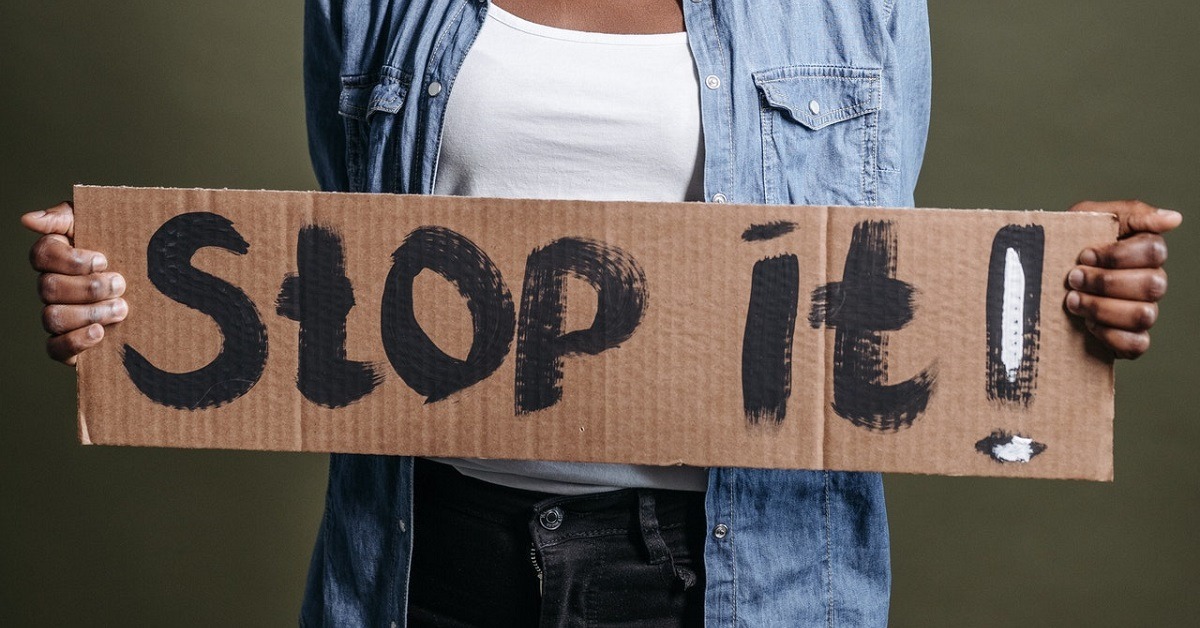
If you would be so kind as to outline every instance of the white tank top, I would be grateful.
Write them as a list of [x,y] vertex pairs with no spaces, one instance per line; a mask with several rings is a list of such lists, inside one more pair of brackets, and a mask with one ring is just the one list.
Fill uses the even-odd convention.
[[[434,194],[518,198],[659,201],[693,201],[703,199],[703,158],[698,81],[685,34],[610,34],[567,30],[529,22],[491,4],[486,19],[455,80],[447,105],[435,177]],[[703,491],[706,486],[706,470],[694,467],[658,467],[637,465],[462,459],[440,459],[469,476],[512,487],[561,494],[579,494],[631,487],[647,487]]]

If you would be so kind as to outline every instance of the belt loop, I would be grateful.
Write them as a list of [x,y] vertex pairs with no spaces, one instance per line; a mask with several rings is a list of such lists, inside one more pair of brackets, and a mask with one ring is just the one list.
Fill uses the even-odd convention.
[[637,489],[639,518],[642,539],[649,556],[649,564],[658,565],[669,561],[671,557],[667,546],[660,533],[656,512],[656,505],[654,496],[651,491],[643,489]]

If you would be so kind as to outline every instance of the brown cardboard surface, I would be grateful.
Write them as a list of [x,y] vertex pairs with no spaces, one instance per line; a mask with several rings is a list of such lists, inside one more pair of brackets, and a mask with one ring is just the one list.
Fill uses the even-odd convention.
[[[852,470],[1109,480],[1112,476],[1113,363],[1062,309],[1065,276],[1083,246],[1116,239],[1117,224],[1111,215],[1028,212],[511,200],[413,196],[80,186],[75,189],[76,245],[102,251],[128,282],[129,317],[79,360],[80,440],[97,444],[382,453],[439,456]],[[410,281],[413,325],[402,326],[405,263],[419,270],[429,252],[479,283],[472,301],[442,273],[427,268]],[[217,369],[257,339],[255,318],[265,335],[262,372]],[[227,314],[230,333],[223,334],[210,309],[236,302],[240,291],[254,308]],[[1005,354],[989,348],[989,310],[996,347],[1013,334],[1023,339]],[[436,363],[415,350],[423,333],[444,356]],[[300,374],[300,319],[306,326],[307,379]],[[499,303],[498,312],[476,332],[472,315]],[[465,371],[487,376],[457,390],[450,384]],[[300,269],[300,234],[311,225],[305,265]],[[481,267],[476,255],[491,260],[493,276],[461,270]],[[554,363],[561,365],[560,398],[553,400]],[[493,297],[508,291],[511,314]],[[995,290],[1020,275],[1007,297]],[[186,242],[208,244],[190,255]],[[344,315],[344,343],[336,331]]]

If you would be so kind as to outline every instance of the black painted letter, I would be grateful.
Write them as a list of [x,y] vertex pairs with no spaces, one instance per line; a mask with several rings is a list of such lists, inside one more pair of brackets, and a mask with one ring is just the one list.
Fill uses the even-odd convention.
[[[520,315],[515,384],[515,406],[517,414],[533,412],[552,406],[561,399],[562,360],[565,356],[579,354],[594,355],[619,345],[630,337],[640,322],[646,305],[646,280],[643,272],[634,259],[622,250],[598,241],[574,238],[562,238],[533,251],[527,259]],[[597,291],[598,301],[596,315],[590,328],[563,333],[568,273],[588,282]]]
[[191,265],[191,258],[201,247],[216,246],[243,256],[250,247],[226,217],[206,212],[180,214],[164,223],[150,239],[147,250],[147,270],[150,281],[163,294],[214,319],[223,337],[222,349],[214,360],[200,369],[184,373],[171,373],[157,368],[127,343],[122,350],[124,367],[139,390],[155,402],[177,408],[193,410],[219,406],[242,396],[254,386],[261,376],[267,359],[267,332],[253,303],[241,289]]
[[[393,253],[393,265],[386,281],[382,304],[381,331],[385,351],[394,369],[413,390],[427,398],[426,403],[435,402],[484,379],[498,368],[509,351],[514,332],[514,304],[498,268],[472,241],[454,231],[440,227],[422,227],[409,234],[402,245]],[[454,284],[466,301],[473,322],[473,339],[467,358],[461,361],[441,351],[421,328],[415,317],[413,298],[413,281],[424,268],[434,271]]]
[[987,392],[989,399],[1026,405],[1032,401],[1036,386],[1039,340],[1041,284],[1044,249],[1044,230],[1038,225],[1009,225],[1000,229],[994,238],[989,265],[986,308],[988,365]]
[[344,407],[368,394],[380,383],[382,376],[370,363],[346,360],[346,317],[355,304],[351,281],[346,277],[342,239],[332,228],[309,225],[300,230],[297,240],[297,274],[285,277],[277,301],[277,313],[299,322],[299,346],[297,386],[304,397],[320,405],[331,408]]
[[786,405],[790,393],[792,348],[799,293],[799,261],[796,255],[783,255],[756,261],[753,270],[750,299],[742,348],[742,389],[745,414],[749,423],[757,423],[765,419],[777,424],[782,422],[786,415]]
[[813,292],[810,324],[816,329],[822,324],[836,328],[833,373],[833,410],[857,426],[880,431],[894,431],[912,424],[926,409],[936,378],[934,367],[927,368],[911,379],[895,384],[887,384],[887,331],[899,330],[912,319],[914,290],[911,285],[896,279],[897,240],[889,221],[866,221],[855,225],[841,280],[819,287]]

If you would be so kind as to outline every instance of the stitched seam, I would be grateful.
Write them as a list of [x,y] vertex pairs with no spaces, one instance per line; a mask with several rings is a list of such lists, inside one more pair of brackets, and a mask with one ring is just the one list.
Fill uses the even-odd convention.
[[736,534],[737,526],[735,519],[735,512],[734,489],[732,477],[736,471],[727,474],[731,477],[728,482],[729,504],[729,524],[730,529],[726,537],[728,544],[731,566],[733,595],[732,596],[731,623],[734,628],[736,628],[738,621],[738,579],[736,553],[734,546],[734,538]]
[[788,111],[790,116],[799,123],[809,125],[815,130],[819,130],[827,126],[851,119],[859,116],[878,112],[879,108],[864,108],[859,105],[857,105],[832,111],[813,120],[809,123],[802,122],[801,119],[807,117],[802,115],[797,116],[790,107],[769,107],[773,109],[780,109]]
[[881,78],[872,76],[855,77],[816,75],[808,75],[806,76],[786,76],[770,79],[757,79],[756,83],[760,85],[779,82],[805,80],[818,80],[825,81],[832,80],[857,82],[861,81],[872,82],[879,82]]
[[[446,35],[457,23],[465,9],[465,3],[460,5],[458,11],[448,20],[431,50],[421,82],[422,92],[421,97],[428,103],[430,99],[427,92],[428,80],[433,74],[430,70],[440,64],[440,58],[438,53],[441,49],[442,42]],[[424,154],[428,155],[429,149],[427,141],[427,127],[430,121],[429,106],[420,108],[423,113],[422,118],[419,122],[415,139],[415,146],[419,147]],[[436,168],[440,147],[441,127],[444,122],[444,116],[438,116],[438,133],[435,142],[431,173],[436,173]],[[424,182],[419,169],[422,163],[428,163],[429,159],[413,159],[411,175],[414,181]],[[446,85],[444,91],[443,101],[448,99],[449,85]],[[429,189],[425,192],[433,193],[432,184],[432,174]],[[445,106],[440,107],[444,115]]]
[[541,547],[552,547],[568,541],[583,538],[593,538],[606,536],[623,535],[629,532],[629,528],[608,528],[610,529],[593,530],[589,531],[572,533],[555,538],[554,540],[543,543]]
[[764,195],[768,204],[778,203],[778,192],[774,189],[775,169],[775,163],[778,158],[774,140],[773,121],[774,113],[768,106],[764,106],[759,109],[762,128],[762,159],[763,163],[762,174]]
[[896,4],[895,0],[884,0],[884,16],[883,23],[886,24],[890,21],[894,12],[895,4]]
[[[868,157],[868,170],[864,173],[868,178],[871,200],[870,204],[879,205],[879,180],[874,174],[878,167],[881,148],[879,136],[879,130],[882,114],[877,114],[866,119],[869,128],[871,145]],[[881,83],[879,88],[879,110],[882,111],[883,96]]]
[[[735,180],[735,174],[732,132],[733,117],[732,108],[732,85],[723,94],[725,118],[724,125],[728,166],[728,176],[725,194],[729,196],[733,194],[733,184]],[[716,26],[717,19],[715,7],[715,3],[709,3],[709,11],[711,20],[713,40],[716,44],[722,67],[727,78],[732,83],[732,75],[731,66],[722,44],[719,31]],[[732,203],[734,199],[726,199]]]
[[[859,113],[869,113],[881,110],[878,105],[872,106],[861,103],[857,103],[852,105],[829,111],[819,116],[813,116],[814,120],[833,117],[837,114],[853,110],[863,110]],[[770,99],[767,99],[767,108],[776,109],[785,109],[792,113],[792,108],[788,105],[775,105],[771,103]],[[802,115],[794,117],[808,117]]]
[[430,58],[437,58],[441,53],[444,42],[450,31],[456,26],[467,6],[467,0],[462,0],[457,11],[446,23],[446,27],[441,30],[430,52]]
[[[769,68],[755,72],[756,80],[760,82],[767,81],[817,79],[865,80],[880,80],[882,75],[882,68],[872,67],[841,66],[829,65],[789,65]],[[762,78],[766,75],[773,78]]]
[[860,156],[862,163],[860,170],[860,193],[859,204],[864,205],[869,205],[867,189],[867,172],[869,159],[868,154],[869,148],[867,139],[868,135],[866,125],[864,124],[859,126],[860,144]]
[[[472,36],[453,73],[454,78],[443,86],[441,113],[438,115],[437,135],[434,139],[434,144],[432,165],[427,193],[432,194],[434,190],[438,166],[440,159],[440,145],[443,132],[446,107],[454,81],[464,62],[467,55],[477,39],[482,27],[483,19],[480,19],[480,25]],[[467,7],[467,2],[464,0],[458,11],[447,24],[456,27]],[[430,59],[434,58],[441,47],[442,40],[451,28],[446,28],[440,36],[434,47],[435,54],[431,54]],[[421,125],[418,134],[424,135],[425,125]],[[413,180],[421,180],[420,173],[416,172]],[[481,9],[486,16],[487,3]],[[417,146],[423,146],[419,136]],[[418,167],[414,159],[414,169]],[[428,152],[428,147],[423,148]]]
[[824,493],[824,512],[826,556],[826,580],[827,612],[826,623],[829,628],[834,626],[832,571],[832,550],[830,510],[830,475],[828,471],[823,471]]

